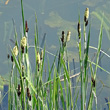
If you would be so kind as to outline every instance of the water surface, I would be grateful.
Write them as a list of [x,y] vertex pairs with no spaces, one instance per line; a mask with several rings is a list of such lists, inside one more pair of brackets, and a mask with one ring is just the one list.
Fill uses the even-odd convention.
[[[84,12],[86,7],[89,7],[90,11],[89,25],[90,23],[91,25],[91,38],[90,45],[96,47],[97,47],[98,42],[98,38],[101,20],[99,19],[97,15],[98,15],[104,18],[103,32],[103,35],[102,48],[106,53],[110,55],[110,20],[109,22],[110,14],[109,12],[110,8],[110,1],[108,0],[103,1],[103,0],[92,0],[76,0],[78,1],[72,0],[30,0],[23,0],[24,10],[25,20],[29,21],[28,22],[29,28],[29,44],[32,45],[34,44],[34,34],[35,16],[35,12],[36,12],[38,20],[39,34],[40,43],[44,35],[45,32],[46,34],[46,50],[55,54],[56,52],[59,48],[59,39],[61,36],[61,32],[65,30],[65,34],[69,29],[71,32],[71,41],[67,44],[68,48],[69,56],[69,61],[72,62],[73,57],[74,58],[76,63],[76,68],[80,67],[79,66],[78,61],[77,40],[76,42],[77,33],[77,29],[78,13],[80,10],[81,24],[83,28],[83,20]],[[22,33],[22,21],[21,12],[20,1],[18,0],[10,0],[6,6],[4,0],[0,0],[0,75],[4,76],[5,77],[9,76],[9,72],[11,67],[11,62],[9,61],[8,63],[7,58],[7,54],[12,52],[10,52],[10,50],[9,45],[14,46],[14,44],[10,42],[9,38],[10,39],[14,39],[14,32],[12,20],[13,18],[15,21],[18,37],[21,37]],[[101,81],[105,84],[109,86],[110,86],[109,82],[110,76],[110,75],[103,71],[100,71],[100,68],[97,73],[98,80],[97,81],[98,87],[97,94],[100,93],[98,97],[98,101],[101,103],[98,103],[98,107],[100,107],[100,105],[103,109],[105,107],[104,103],[105,103],[104,97],[110,97],[110,89],[102,86]],[[110,58],[104,55],[101,60],[102,66],[102,67],[108,71],[110,71]],[[97,50],[90,49],[90,53],[91,57],[93,56],[96,51]],[[54,57],[48,54],[51,60],[52,61]],[[71,69],[73,68],[72,63],[69,64]],[[104,17],[103,16],[102,12],[103,14],[104,12]],[[30,57],[33,58],[33,55]],[[31,51],[29,52],[33,52],[33,50]],[[103,88],[102,92],[101,88]]]

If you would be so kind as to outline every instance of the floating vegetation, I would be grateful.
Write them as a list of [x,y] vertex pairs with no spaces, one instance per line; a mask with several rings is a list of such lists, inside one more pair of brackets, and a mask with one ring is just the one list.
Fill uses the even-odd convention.
[[65,32],[69,30],[70,30],[72,35],[74,33],[75,36],[77,33],[76,28],[73,26],[76,26],[76,23],[74,22],[69,21],[65,20],[60,16],[59,16],[57,12],[53,12],[53,11],[49,13],[49,18],[47,20],[46,19],[44,23],[50,27],[53,28],[58,28],[58,30],[57,35],[60,36],[61,35],[61,31],[64,30]]
[[89,0],[86,0],[81,4],[91,7],[97,6],[95,5],[100,4],[100,2],[104,1],[102,0],[98,1],[100,0],[91,0],[93,1]]

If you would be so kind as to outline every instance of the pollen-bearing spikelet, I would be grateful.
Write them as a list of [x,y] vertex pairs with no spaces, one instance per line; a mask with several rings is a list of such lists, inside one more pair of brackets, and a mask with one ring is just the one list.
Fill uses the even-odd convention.
[[86,22],[88,20],[89,16],[89,8],[86,8],[84,16],[84,21]]
[[21,47],[25,47],[24,48],[26,47],[27,41],[26,37],[24,36],[21,40]]
[[69,30],[67,33],[66,41],[68,42],[70,40],[71,32]]
[[16,57],[18,54],[18,49],[16,45],[13,49],[13,53]]
[[37,63],[40,64],[40,55],[38,51],[37,56]]

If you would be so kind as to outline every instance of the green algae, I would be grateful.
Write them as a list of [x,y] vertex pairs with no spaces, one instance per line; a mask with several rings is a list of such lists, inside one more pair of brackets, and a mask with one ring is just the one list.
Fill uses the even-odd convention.
[[76,25],[78,23],[74,22],[68,21],[64,19],[56,12],[53,11],[49,13],[49,18],[44,21],[44,23],[50,27],[51,28],[58,28],[57,35],[60,36],[62,31],[62,30],[66,32],[69,30],[69,32],[70,30],[73,35],[73,32],[75,36],[77,34]]

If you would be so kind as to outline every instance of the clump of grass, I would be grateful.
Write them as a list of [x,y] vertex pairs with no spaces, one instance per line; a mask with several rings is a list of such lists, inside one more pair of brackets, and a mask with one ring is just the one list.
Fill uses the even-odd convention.
[[[101,49],[102,35],[102,22],[101,25],[99,37],[99,41],[98,45],[97,52],[95,71],[93,71],[93,68],[91,62],[90,63],[88,62],[89,58],[88,54],[89,52],[89,47],[90,43],[89,45],[90,39],[90,26],[89,28],[88,39],[86,37],[86,29],[89,22],[88,17],[89,19],[89,8],[86,8],[84,16],[84,33],[83,31],[84,35],[84,48],[82,48],[81,40],[82,40],[80,21],[80,17],[79,15],[79,20],[77,28],[78,30],[78,41],[79,39],[78,44],[79,55],[80,65],[80,69],[81,85],[81,110],[87,110],[85,109],[91,110],[93,106],[93,97],[94,97],[96,104],[96,110],[97,108],[97,102],[96,87],[96,77],[97,67],[99,60],[99,54]],[[88,71],[89,68],[87,67],[90,67],[91,73],[91,90],[89,98],[89,102],[87,104],[87,95],[88,79],[88,73],[89,69]],[[82,52],[83,50],[84,52],[84,53]],[[87,39],[87,41],[85,40]]]
[[[99,54],[101,49],[102,33],[102,23],[101,25],[99,37],[99,41],[97,51],[97,58],[96,62],[95,71],[93,71],[92,63],[89,59],[88,53],[89,53],[90,31],[91,26],[90,28],[89,26],[89,31],[87,37],[86,34],[86,29],[89,24],[89,8],[86,8],[84,16],[84,38],[82,37],[81,30],[81,26],[80,15],[79,13],[78,27],[77,25],[78,35],[78,45],[79,55],[80,71],[79,73],[72,76],[70,76],[71,71],[70,71],[68,59],[67,43],[69,42],[71,33],[72,32],[68,31],[66,36],[64,31],[62,31],[62,35],[60,39],[59,38],[60,45],[59,50],[56,54],[52,65],[50,67],[49,58],[48,61],[48,73],[48,78],[46,82],[44,82],[43,77],[44,73],[45,55],[46,50],[44,49],[47,47],[40,48],[39,45],[38,27],[37,25],[38,23],[36,13],[35,16],[35,37],[34,42],[35,40],[34,46],[33,46],[35,50],[35,72],[31,71],[31,67],[28,50],[30,46],[28,43],[28,32],[29,30],[27,21],[25,21],[24,16],[23,8],[23,4],[22,0],[21,1],[22,18],[23,24],[23,29],[24,35],[22,36],[20,44],[18,44],[16,28],[14,29],[15,31],[15,46],[12,51],[11,47],[10,49],[12,53],[11,59],[12,61],[12,69],[10,74],[9,93],[9,110],[17,109],[24,110],[56,110],[62,109],[65,110],[71,110],[69,109],[76,110],[77,107],[78,109],[78,100],[80,97],[81,103],[81,107],[80,105],[81,110],[87,110],[85,109],[91,110],[93,106],[93,100],[95,97],[96,104],[96,108],[97,110],[97,105],[96,84],[96,76],[99,59]],[[72,84],[71,79],[79,75],[80,75],[81,81],[81,85],[80,83],[81,89],[81,99],[79,93],[78,84],[75,85],[75,90],[73,95],[72,92]],[[90,67],[91,73],[91,89],[88,103],[87,101],[88,87],[88,73]],[[84,40],[84,45],[81,44],[82,40],[83,38]],[[63,79],[61,79],[62,77],[63,75]]]

